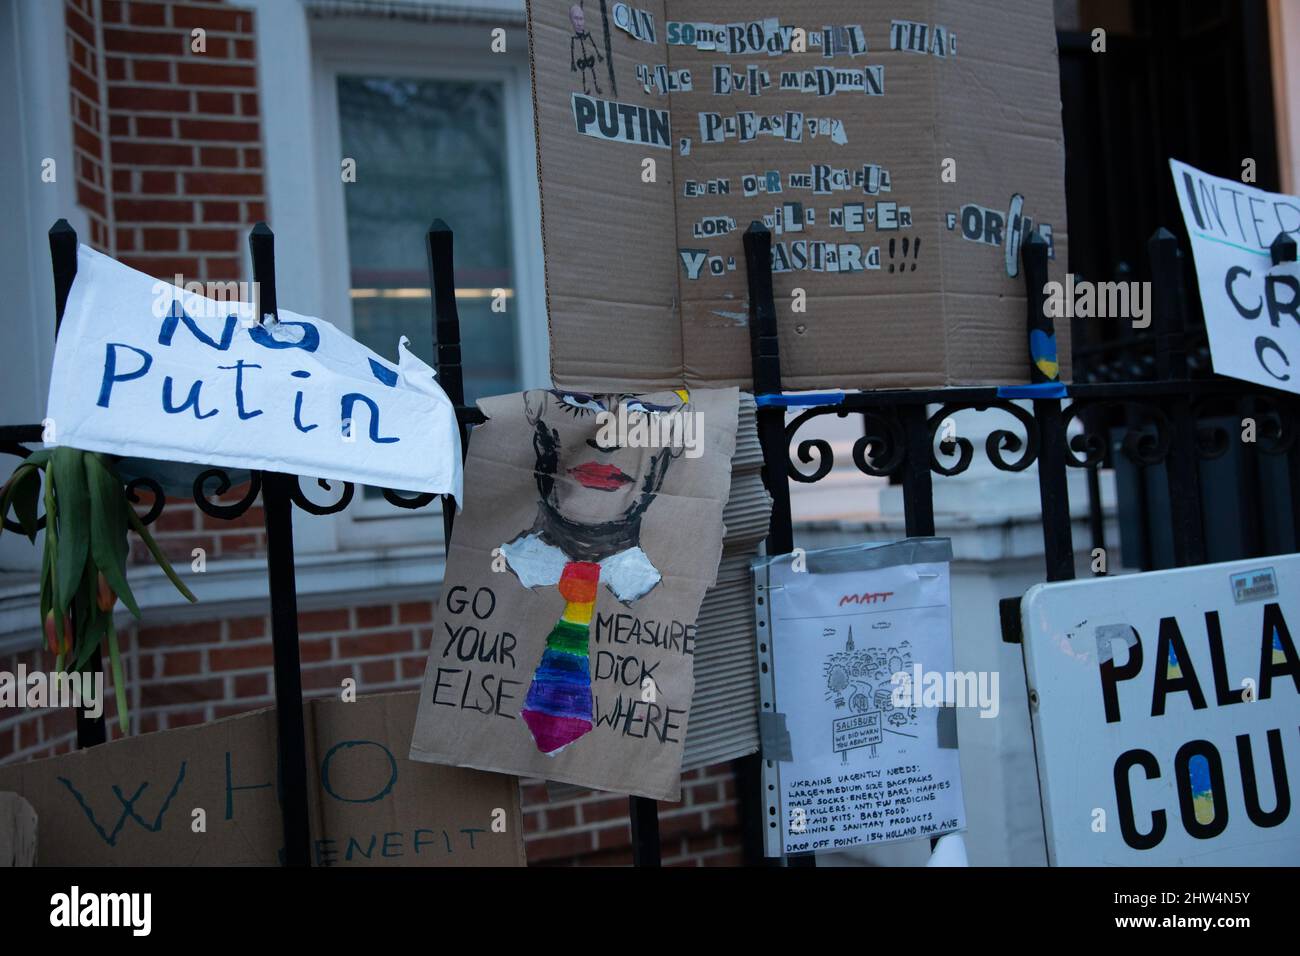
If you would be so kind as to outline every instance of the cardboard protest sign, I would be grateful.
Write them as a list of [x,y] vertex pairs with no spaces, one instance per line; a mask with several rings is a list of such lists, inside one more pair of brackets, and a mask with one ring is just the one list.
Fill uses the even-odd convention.
[[[553,377],[560,387],[603,389],[747,384],[750,379],[743,231],[756,219],[773,230],[772,260],[784,383],[791,388],[893,387],[1018,382],[1026,380],[1026,305],[1019,247],[1032,228],[1048,239],[1053,277],[1062,279],[1066,262],[1063,140],[1052,6],[1035,0],[899,0],[886,8],[842,1],[741,2],[530,0],[529,10]],[[1037,358],[1068,365],[1068,329],[1063,325]]]
[[[274,710],[267,709],[199,726],[132,737],[69,755],[0,768],[0,789],[19,792],[37,808],[40,865],[277,865],[282,844],[280,811],[276,795],[276,726]],[[405,758],[417,706],[414,693],[362,697],[354,702],[316,700],[305,705],[313,866],[511,866],[524,864],[517,782],[513,777],[414,763]]]
[[473,431],[466,467],[467,484],[474,489],[453,535],[411,750],[413,759],[502,771],[662,799],[678,799],[683,745],[692,694],[697,612],[718,571],[737,426],[738,392],[730,389],[630,396],[538,390],[479,401],[489,421]]
[[436,383],[433,370],[400,343],[398,364],[383,359],[327,322],[279,309],[279,323],[257,323],[252,290],[236,288],[229,301],[218,301],[147,276],[80,245],[77,271],[56,346],[47,410],[47,442],[130,457],[274,471],[355,482],[406,491],[461,494],[459,435],[452,405]]
[[1293,240],[1300,234],[1300,197],[1268,192],[1237,181],[1212,176],[1174,159],[1169,160],[1182,214],[1191,242],[1214,372],[1290,392],[1300,392],[1300,265],[1295,260],[1273,265],[1269,248],[1279,233],[1289,234]]
[[30,803],[15,793],[0,793],[0,868],[35,866],[37,840],[37,817]]
[[985,700],[963,700],[971,675],[953,673],[949,566],[952,546],[947,539],[915,538],[887,545],[839,548],[759,559],[754,562],[755,614],[764,625],[759,630],[765,787],[770,815],[781,823],[766,834],[765,851],[770,856],[879,844],[936,836],[966,828],[954,706],[996,705],[996,683]]

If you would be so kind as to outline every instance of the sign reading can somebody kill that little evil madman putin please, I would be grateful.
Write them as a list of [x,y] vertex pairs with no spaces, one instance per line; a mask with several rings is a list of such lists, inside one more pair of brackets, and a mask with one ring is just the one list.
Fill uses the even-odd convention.
[[1283,865],[1300,860],[1300,824],[1291,796],[1300,763],[1300,665],[1293,634],[1300,612],[1300,555],[1251,559],[1184,569],[1034,586],[1025,594],[1021,610],[1026,668],[1050,862],[1056,865]]
[[1236,181],[1209,175],[1171,158],[1170,165],[1183,218],[1190,237],[1214,370],[1218,374],[1293,392],[1300,392],[1300,265],[1293,261],[1272,265],[1270,247],[1279,233],[1286,233],[1294,240],[1300,232],[1300,197],[1268,192]]
[[461,499],[461,456],[454,408],[435,380],[433,370],[400,344],[397,364],[386,361],[326,321],[280,310],[278,324],[256,323],[250,302],[217,302],[154,279],[80,245],[77,272],[57,341],[47,412],[47,435],[51,443],[139,458],[276,471],[415,492],[449,493]]

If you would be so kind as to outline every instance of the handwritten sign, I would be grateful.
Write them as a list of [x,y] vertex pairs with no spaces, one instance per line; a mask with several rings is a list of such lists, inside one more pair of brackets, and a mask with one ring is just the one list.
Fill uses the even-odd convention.
[[1209,175],[1171,158],[1170,164],[1182,214],[1190,237],[1213,364],[1216,373],[1300,394],[1300,264],[1294,261],[1273,265],[1269,247],[1280,232],[1295,238],[1300,234],[1300,197],[1268,192],[1240,182]]
[[[281,819],[275,783],[276,726],[274,710],[267,709],[205,725],[133,737],[69,755],[0,768],[0,791],[16,791],[34,806],[39,824],[39,865],[277,865],[282,855]],[[312,864],[318,866],[522,866],[524,862],[517,782],[514,777],[415,763],[405,759],[416,708],[415,693],[367,696],[354,702],[314,701],[305,706],[307,740]]]
[[78,270],[56,346],[46,422],[47,443],[146,459],[267,470],[355,482],[406,491],[461,494],[461,460],[454,408],[435,381],[433,370],[400,343],[398,363],[394,366],[325,321],[279,309],[279,323],[258,323],[251,295],[221,301],[157,280],[83,246],[78,249]]

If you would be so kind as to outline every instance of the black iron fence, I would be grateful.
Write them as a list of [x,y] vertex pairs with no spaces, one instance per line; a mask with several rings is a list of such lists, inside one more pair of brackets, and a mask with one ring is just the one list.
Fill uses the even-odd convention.
[[[771,233],[755,222],[744,236],[757,425],[764,456],[764,480],[774,501],[767,553],[789,553],[794,546],[789,483],[816,483],[835,466],[831,445],[821,438],[798,439],[802,426],[821,415],[858,416],[864,429],[850,453],[855,467],[865,475],[898,479],[902,486],[906,535],[934,535],[933,475],[954,476],[969,468],[977,451],[968,438],[941,433],[942,423],[957,410],[992,411],[1012,417],[1020,430],[1002,426],[989,431],[983,453],[999,471],[1020,472],[1037,465],[1046,581],[1071,580],[1076,570],[1066,469],[1089,470],[1092,548],[1106,548],[1096,470],[1121,455],[1138,470],[1160,469],[1165,476],[1175,564],[1203,564],[1206,554],[1198,464],[1225,455],[1234,437],[1221,424],[1224,412],[1258,420],[1258,440],[1248,453],[1284,460],[1289,481],[1291,541],[1300,541],[1300,454],[1296,426],[1298,397],[1225,378],[1189,379],[1185,320],[1188,296],[1177,241],[1163,229],[1148,242],[1153,288],[1154,381],[1090,381],[1066,386],[1048,379],[1029,358],[1029,332],[1053,332],[1044,307],[1048,246],[1035,234],[1021,248],[1027,292],[1026,359],[1029,380],[1025,385],[877,391],[844,394],[827,403],[809,405],[787,422],[787,409],[809,404],[807,398],[783,394],[771,265]],[[356,489],[343,482],[334,501],[321,505],[307,497],[297,476],[255,472],[238,502],[214,500],[233,489],[230,473],[214,467],[197,476],[191,494],[201,511],[218,519],[236,519],[261,497],[266,531],[285,864],[311,864],[293,541],[293,507],[317,516],[337,513],[348,506]],[[471,426],[484,420],[478,410],[464,405],[451,230],[438,219],[427,234],[427,245],[437,369],[442,387],[455,406],[464,446]],[[769,825],[760,790],[761,754],[736,761],[748,862],[762,863],[763,831]],[[76,271],[76,234],[63,219],[49,231],[56,293],[56,332]],[[660,859],[657,804],[634,796],[629,805],[635,863],[656,866]],[[259,315],[276,315],[273,233],[263,223],[250,236],[254,275],[261,294]],[[0,452],[25,458],[43,437],[40,425],[0,426]],[[142,490],[152,497],[142,521],[154,522],[166,505],[162,487],[143,477],[126,486],[132,501],[140,503]],[[92,746],[105,741],[104,724],[78,717],[78,746]],[[1002,608],[1006,639],[1018,640],[1018,596],[1009,597]],[[385,489],[384,498],[401,509],[425,507],[435,495],[405,496]],[[1281,236],[1273,248],[1274,262],[1295,258],[1295,242]],[[445,538],[450,542],[455,508],[443,507]],[[1255,514],[1258,523],[1283,516]],[[1258,511],[1258,500],[1237,505]],[[1212,412],[1220,424],[1203,424]],[[20,529],[4,515],[5,528]],[[1268,548],[1260,535],[1255,548]]]

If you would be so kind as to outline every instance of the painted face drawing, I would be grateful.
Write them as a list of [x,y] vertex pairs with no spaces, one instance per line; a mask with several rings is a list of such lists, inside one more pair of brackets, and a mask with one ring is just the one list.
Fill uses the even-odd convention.
[[521,714],[541,752],[553,755],[592,729],[592,709],[588,654],[589,627],[599,586],[603,585],[628,606],[658,585],[662,577],[640,546],[641,521],[658,494],[670,466],[681,450],[600,444],[596,416],[603,412],[616,413],[622,403],[628,416],[664,414],[683,406],[653,404],[629,397],[588,395],[574,392],[534,390],[524,394],[526,419],[533,428],[534,474],[540,506],[533,526],[499,548],[511,571],[528,588],[555,586],[565,601],[565,611],[550,632]]
[[603,94],[596,80],[595,63],[604,61],[591,34],[586,28],[584,9],[580,3],[575,3],[570,7],[569,18],[573,31],[571,38],[571,72],[581,72],[584,93],[591,94],[587,82],[590,73],[591,83],[597,96]]

